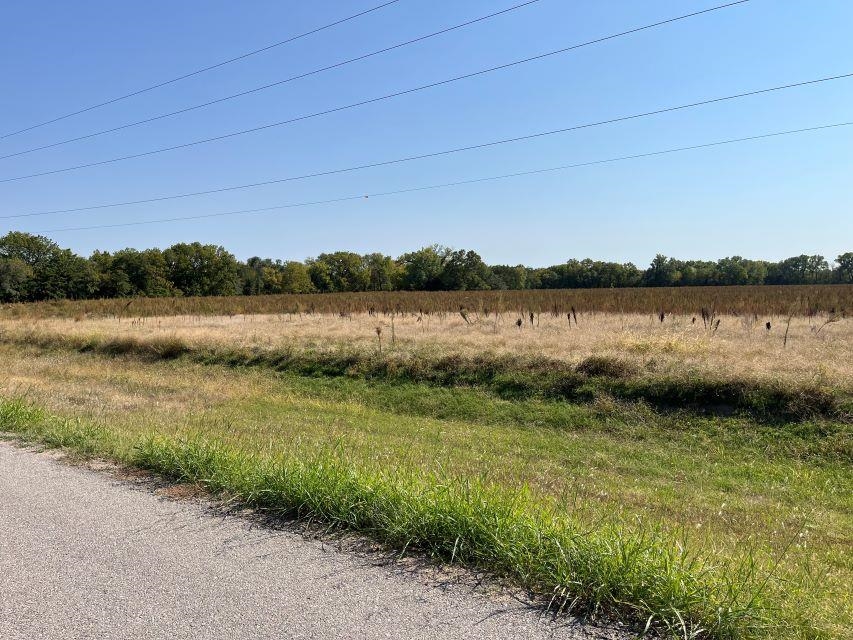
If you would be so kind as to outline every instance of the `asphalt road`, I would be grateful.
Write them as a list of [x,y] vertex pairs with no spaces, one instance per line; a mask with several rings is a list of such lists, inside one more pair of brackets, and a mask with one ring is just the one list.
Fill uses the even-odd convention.
[[402,563],[386,562],[297,534],[258,527],[245,518],[218,515],[201,502],[169,500],[105,473],[70,466],[49,455],[23,450],[0,441],[0,636],[3,640],[70,639],[309,639],[467,639],[612,638],[614,633],[577,625],[554,624],[515,600],[478,589],[465,579],[443,584]]

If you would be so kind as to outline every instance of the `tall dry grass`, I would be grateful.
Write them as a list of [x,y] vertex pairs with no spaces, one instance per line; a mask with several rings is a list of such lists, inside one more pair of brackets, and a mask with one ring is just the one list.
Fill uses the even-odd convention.
[[375,312],[381,314],[393,312],[456,313],[462,307],[473,316],[487,316],[496,312],[519,314],[526,317],[530,313],[563,316],[575,309],[579,312],[634,313],[666,313],[699,315],[703,308],[718,314],[756,315],[811,315],[819,313],[835,313],[843,315],[853,312],[853,285],[814,285],[776,286],[757,286],[662,287],[656,288],[498,291],[407,292],[372,292],[325,294],[299,294],[225,297],[122,299],[71,301],[65,300],[0,306],[0,318],[74,317],[80,315],[135,316],[313,313],[338,314]]
[[0,320],[0,335],[21,340],[27,336],[48,336],[150,339],[175,338],[193,348],[226,348],[270,351],[286,349],[319,352],[375,353],[378,349],[377,328],[382,329],[382,347],[385,355],[439,357],[456,354],[473,357],[485,354],[551,358],[576,365],[592,357],[608,358],[626,363],[631,369],[653,375],[731,378],[826,386],[853,391],[853,319],[825,315],[785,318],[766,316],[716,316],[713,328],[691,315],[666,315],[662,323],[657,314],[580,313],[570,322],[566,317],[534,313],[532,324],[527,316],[519,329],[516,314],[467,314],[467,320],[458,313],[440,314],[286,314],[209,316],[93,317]]

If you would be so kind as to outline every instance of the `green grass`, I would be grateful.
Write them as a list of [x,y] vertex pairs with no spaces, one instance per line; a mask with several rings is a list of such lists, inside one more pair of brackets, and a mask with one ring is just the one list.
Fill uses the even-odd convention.
[[287,518],[308,518],[348,530],[366,533],[392,547],[419,551],[438,559],[484,569],[510,578],[543,597],[551,596],[550,606],[569,613],[605,615],[664,630],[680,637],[742,638],[774,628],[777,624],[761,590],[762,581],[749,564],[736,568],[737,573],[706,565],[656,529],[629,530],[607,525],[591,531],[533,500],[525,490],[510,492],[467,479],[399,474],[350,463],[330,450],[305,459],[291,455],[261,457],[236,450],[221,442],[204,439],[184,440],[154,435],[124,444],[108,430],[76,421],[58,419],[19,401],[0,402],[0,428],[89,455],[107,455],[180,481],[198,483],[210,491]]
[[401,415],[426,417],[438,420],[469,421],[484,425],[511,426],[526,428],[544,427],[565,432],[605,433],[608,437],[623,439],[667,439],[676,434],[679,439],[691,439],[698,444],[712,442],[733,449],[750,449],[770,458],[776,459],[853,463],[853,424],[817,418],[804,421],[770,424],[736,416],[726,417],[697,415],[689,411],[659,412],[649,405],[601,397],[589,404],[575,404],[547,399],[505,400],[480,389],[461,387],[426,387],[416,384],[345,378],[306,377],[284,372],[282,378],[288,387],[303,397],[339,403],[356,404]]
[[451,387],[354,377],[301,376],[264,367],[205,366],[185,359],[141,359],[5,346],[0,353],[9,374],[27,382],[27,401],[8,399],[0,405],[0,428],[87,454],[113,457],[283,515],[310,518],[339,528],[360,531],[390,546],[492,571],[529,588],[548,601],[556,592],[555,606],[575,602],[575,611],[621,617],[642,628],[653,613],[655,626],[675,632],[705,629],[697,638],[843,638],[850,625],[850,533],[853,523],[850,424],[825,419],[771,424],[740,417],[710,417],[689,412],[661,413],[645,405],[602,398],[580,405],[538,397],[508,401],[481,387]]

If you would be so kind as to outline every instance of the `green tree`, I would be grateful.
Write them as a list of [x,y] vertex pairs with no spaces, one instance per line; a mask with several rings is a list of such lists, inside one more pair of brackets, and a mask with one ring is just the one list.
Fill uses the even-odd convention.
[[278,291],[267,291],[264,285],[264,270],[270,267],[272,264],[270,260],[264,260],[258,257],[251,257],[246,263],[239,266],[240,291],[244,295],[255,295],[265,293],[275,293]]
[[716,263],[710,261],[692,260],[684,261],[670,258],[668,267],[670,274],[671,281],[669,286],[703,286],[716,284],[719,276],[718,268]]
[[76,255],[68,249],[61,249],[53,256],[34,270],[33,284],[39,299],[85,299],[91,297],[97,291],[98,283],[98,275],[93,265],[86,259]]
[[234,295],[238,293],[238,261],[221,246],[206,245],[196,242],[191,244],[182,243],[174,245],[163,251],[163,257],[169,282],[185,296],[211,296]]
[[556,266],[550,267],[535,270],[532,276],[533,281],[538,283],[535,288],[550,289],[561,288],[561,275],[559,271],[559,265]]
[[828,264],[824,257],[819,255],[803,255],[792,257],[771,265],[768,270],[768,283],[775,284],[810,284],[830,281],[831,277]]
[[596,276],[595,280],[596,284],[590,286],[611,288],[612,287],[634,287],[639,285],[642,275],[639,269],[633,263],[593,262],[593,270]]
[[650,266],[643,274],[642,283],[647,286],[675,286],[681,279],[681,274],[675,261],[661,254],[657,254]]
[[280,271],[281,277],[281,291],[284,293],[292,293],[296,294],[311,293],[315,291],[309,271],[305,264],[294,261],[288,261],[283,264]]
[[441,288],[441,277],[447,250],[438,245],[434,245],[401,255],[397,261],[401,269],[399,285],[402,290],[437,290]]
[[363,262],[364,267],[367,272],[368,289],[372,291],[390,291],[394,288],[399,279],[399,274],[400,270],[397,264],[391,257],[378,253],[373,253],[363,256]]
[[513,266],[503,265],[495,265],[490,268],[493,275],[493,281],[492,288],[498,289],[521,290],[527,288],[528,278],[528,270],[522,265]]
[[97,284],[96,295],[101,298],[125,297],[132,294],[132,287],[127,273],[116,264],[112,255],[108,252],[95,251],[89,259],[97,275]]
[[115,267],[125,273],[131,286],[131,294],[136,296],[157,297],[164,297],[176,295],[176,289],[169,280],[166,262],[163,252],[156,248],[140,251],[128,248],[116,252],[113,256]]
[[444,258],[440,279],[443,290],[476,290],[489,289],[493,276],[492,272],[477,253],[471,250],[448,251]]
[[70,250],[60,248],[56,243],[45,237],[21,232],[11,232],[0,238],[0,259],[13,260],[26,265],[31,271],[31,275],[21,284],[17,294],[21,300],[37,300],[70,298],[74,299],[90,297],[98,288],[98,275],[94,267],[89,261],[74,254]]
[[273,265],[263,266],[260,271],[259,284],[259,292],[265,294],[279,294],[283,292],[282,274],[281,265]]
[[316,262],[325,264],[328,268],[327,272],[331,292],[366,291],[369,285],[369,274],[365,266],[362,256],[353,252],[343,251],[321,254],[316,258]]
[[23,232],[16,232],[12,231],[0,238],[0,257],[17,259],[33,268],[49,260],[61,251],[60,247],[53,241],[43,236],[39,236]]
[[26,296],[27,285],[33,275],[33,271],[31,267],[21,260],[17,258],[0,258],[0,302],[18,302],[24,300]]
[[313,284],[320,292],[366,291],[369,285],[369,274],[360,255],[352,252],[342,251],[321,254],[308,262],[309,270]]
[[331,266],[326,262],[313,259],[308,259],[306,263],[310,279],[315,290],[321,293],[325,293],[334,291],[334,287],[331,276]]
[[716,265],[716,275],[714,284],[725,285],[736,285],[763,284],[766,274],[766,265],[758,261],[750,260],[737,256],[720,259]]
[[843,283],[853,283],[853,252],[847,252],[840,255],[836,258],[837,268],[834,270],[836,282]]

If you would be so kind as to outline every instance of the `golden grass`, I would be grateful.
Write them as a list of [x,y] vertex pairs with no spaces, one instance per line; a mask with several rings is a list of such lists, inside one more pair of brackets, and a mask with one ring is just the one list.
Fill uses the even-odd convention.
[[[343,316],[336,314],[296,314],[212,316],[169,316],[134,318],[87,317],[80,319],[58,318],[0,320],[0,335],[19,338],[30,334],[141,339],[176,337],[193,347],[225,347],[270,350],[289,348],[318,350],[373,352],[379,349],[376,327],[381,327],[382,350],[387,353],[445,355],[511,354],[523,356],[545,356],[575,364],[592,355],[620,358],[648,373],[780,381],[831,386],[848,392],[853,390],[853,318],[844,318],[825,324],[831,316],[800,317],[788,318],[721,316],[718,330],[705,329],[701,317],[670,315],[662,322],[654,315],[590,313],[578,315],[578,324],[545,313],[534,317],[533,326],[527,316],[519,330],[516,315],[468,316],[470,324],[458,314],[433,315],[408,314],[374,315],[356,313]],[[770,320],[771,331],[764,327]]]

